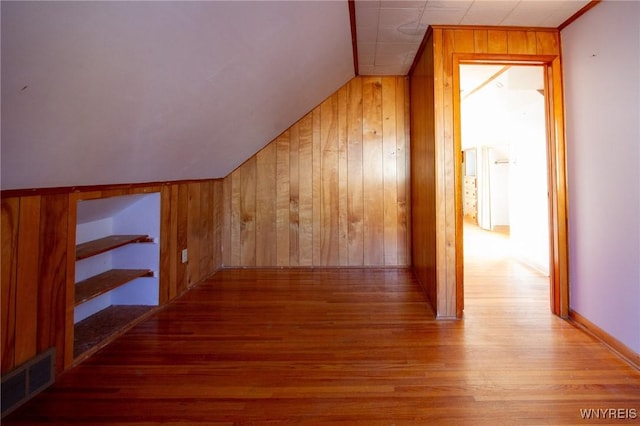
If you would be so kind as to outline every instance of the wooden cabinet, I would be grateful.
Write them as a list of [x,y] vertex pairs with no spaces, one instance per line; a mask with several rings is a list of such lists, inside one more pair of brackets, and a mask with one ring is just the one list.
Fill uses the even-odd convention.
[[74,358],[90,354],[121,333],[158,305],[159,234],[160,198],[158,193],[122,196],[79,201],[76,229],[74,305]]
[[477,180],[475,176],[464,176],[463,201],[463,212],[465,217],[470,219],[475,222],[477,219]]

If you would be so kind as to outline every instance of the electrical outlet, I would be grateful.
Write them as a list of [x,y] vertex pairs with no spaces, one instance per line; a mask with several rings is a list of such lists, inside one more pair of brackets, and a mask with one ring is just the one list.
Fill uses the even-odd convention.
[[182,250],[181,255],[181,259],[182,263],[187,263],[188,259],[188,252],[186,248]]

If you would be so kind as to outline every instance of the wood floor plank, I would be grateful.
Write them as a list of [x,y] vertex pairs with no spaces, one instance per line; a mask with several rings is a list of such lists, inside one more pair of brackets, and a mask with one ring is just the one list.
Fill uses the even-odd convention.
[[7,424],[45,424],[140,425],[161,423],[198,425],[287,423],[388,425],[393,424],[582,424],[580,410],[593,408],[640,409],[640,374],[589,336],[549,312],[548,297],[539,284],[545,280],[525,270],[515,278],[502,279],[503,270],[496,266],[497,273],[482,268],[477,276],[469,278],[465,318],[460,321],[437,321],[426,303],[421,288],[409,270],[367,269],[224,269],[157,312],[65,375],[51,388],[2,421]]

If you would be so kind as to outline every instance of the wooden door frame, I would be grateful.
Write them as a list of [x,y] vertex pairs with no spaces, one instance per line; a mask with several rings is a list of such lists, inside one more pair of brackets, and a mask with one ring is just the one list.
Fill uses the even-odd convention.
[[457,316],[461,318],[464,306],[463,241],[463,194],[461,174],[462,170],[461,118],[460,107],[460,64],[506,65],[526,65],[543,66],[544,72],[545,107],[547,143],[547,166],[549,201],[550,287],[550,308],[552,313],[563,318],[569,318],[569,258],[566,156],[564,126],[563,84],[560,57],[556,55],[474,54],[453,54],[453,89],[454,147],[457,157],[455,164],[456,188],[456,249],[458,260],[457,287],[456,296]]

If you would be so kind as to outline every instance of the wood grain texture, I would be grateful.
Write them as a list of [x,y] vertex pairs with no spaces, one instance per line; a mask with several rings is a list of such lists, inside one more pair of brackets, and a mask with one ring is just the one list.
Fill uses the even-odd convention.
[[232,221],[232,185],[233,173],[221,181],[222,191],[222,197],[219,201],[217,208],[221,209],[222,220],[221,231],[221,265],[230,265],[231,261]]
[[171,196],[172,192],[171,186],[163,186],[161,190],[160,235],[160,248],[159,246],[160,259],[159,268],[166,273],[160,275],[159,280],[159,305],[163,305],[174,297],[171,294],[171,272],[173,257],[177,250],[175,246],[175,239],[171,238],[172,232]]
[[[232,219],[230,243],[232,254],[241,249],[263,254],[255,257],[230,256],[229,266],[258,267],[289,266],[406,266],[410,264],[409,188],[408,97],[408,80],[401,77],[358,77],[349,82],[225,179],[227,185],[234,187],[231,201],[226,207],[231,217],[264,217],[264,224],[255,228],[256,246],[250,247],[241,237]],[[243,188],[234,182],[251,161],[258,161],[259,176],[256,188]],[[233,200],[251,196],[247,191],[255,191],[257,199],[267,204],[240,211],[241,205]],[[274,257],[265,254],[268,243]]]
[[253,156],[240,167],[240,216],[240,238],[239,242],[240,250],[240,263],[252,265],[256,263],[256,217],[258,213],[256,209],[257,205],[256,200],[257,195],[256,190],[257,157]]
[[406,83],[406,79],[396,79],[396,147],[397,151],[396,155],[397,203],[397,242],[397,254],[398,258],[397,263],[400,265],[410,265],[411,261],[410,254],[411,250],[410,203],[410,101],[409,85]]
[[[38,353],[51,347],[64,348],[66,335],[71,330],[66,330],[67,255],[74,255],[67,252],[68,210],[68,195],[62,194],[60,195],[47,195],[42,197],[41,208],[39,261],[38,269],[40,278],[38,296],[38,319],[36,345]],[[56,354],[56,373],[61,373],[64,368],[65,350],[58,350]]]
[[[382,103],[382,154],[383,194],[382,198],[384,207],[383,214],[383,221],[384,265],[398,265],[398,230],[400,226],[398,222],[398,166],[397,157],[399,153],[397,135],[398,123],[396,97],[396,81],[392,79],[383,79],[381,97]],[[398,119],[403,120],[403,116]]]
[[364,176],[363,197],[366,207],[364,211],[364,264],[368,266],[384,264],[384,200],[382,196],[384,189],[382,131],[382,77],[363,77],[363,164]]
[[[276,168],[275,172],[276,186],[275,206],[276,246],[276,258],[275,262],[277,266],[290,266],[291,260],[290,225],[290,221],[293,211],[296,211],[295,216],[297,216],[297,195],[294,208],[291,193],[291,171],[290,160],[291,162],[290,147],[292,138],[290,132],[284,132],[276,141],[275,147],[276,151]],[[295,179],[298,180],[297,170],[295,170]],[[295,221],[297,224],[297,217],[295,217]],[[297,263],[297,257],[294,262]]]
[[[437,54],[441,49],[441,43],[434,43],[434,33],[430,30],[422,55],[419,59],[412,75],[410,87],[411,117],[411,193],[412,245],[411,254],[413,271],[424,290],[432,306],[436,306],[437,298],[436,260],[436,190],[435,115],[436,95],[434,81],[434,67],[440,63],[442,57]],[[439,31],[435,37],[439,37]],[[441,99],[440,93],[437,99]]]
[[320,107],[321,124],[320,129],[320,149],[321,153],[320,162],[320,198],[319,202],[320,208],[320,224],[321,228],[320,237],[320,266],[339,265],[339,229],[338,166],[338,137],[337,133],[338,119],[338,97],[334,95],[323,102]]
[[149,235],[113,235],[77,245],[75,252],[76,260],[80,260],[88,258],[132,243],[145,242],[149,241]]
[[580,409],[611,407],[637,410],[640,405],[640,373],[583,332],[548,312],[544,277],[520,274],[517,289],[503,273],[518,265],[501,263],[493,270],[484,262],[469,287],[469,305],[463,321],[435,321],[410,270],[223,270],[133,328],[84,363],[61,377],[51,388],[3,420],[3,424],[80,424],[103,425],[146,424],[340,424],[533,425],[548,424],[561,425],[591,423],[580,418]]
[[338,92],[338,105],[337,118],[338,122],[337,131],[337,156],[338,188],[337,192],[338,206],[338,263],[341,267],[349,265],[348,258],[348,148],[348,117],[347,113],[348,95],[348,86],[344,85]]
[[148,277],[153,276],[153,271],[142,269],[111,269],[79,282],[75,286],[75,291],[74,304],[78,305],[101,295],[111,290],[140,277]]
[[2,272],[1,301],[0,310],[2,336],[0,353],[2,357],[1,362],[2,373],[9,371],[15,366],[16,311],[17,264],[18,238],[19,227],[20,201],[17,197],[9,199],[2,199],[1,208],[1,226],[2,232],[1,237],[2,243],[1,262]]
[[199,215],[201,219],[201,224],[202,228],[198,234],[199,240],[200,255],[199,262],[199,276],[197,282],[208,277],[217,269],[214,262],[215,258],[214,251],[214,246],[217,243],[214,240],[215,233],[214,228],[214,205],[215,201],[214,194],[214,181],[200,182],[199,194],[200,200],[200,208]]
[[177,214],[176,236],[175,234],[177,252],[175,253],[176,265],[175,279],[176,287],[175,295],[181,294],[187,290],[189,286],[189,271],[186,263],[181,263],[181,252],[184,248],[188,249],[189,233],[189,183],[180,183],[177,186],[176,210]]
[[213,188],[213,235],[211,244],[213,245],[213,263],[210,265],[212,269],[210,273],[218,270],[223,264],[223,242],[226,237],[226,232],[225,227],[227,218],[225,212],[224,205],[225,205],[224,201],[226,198],[225,187],[222,179],[217,179],[212,182]]
[[347,231],[348,265],[364,265],[364,210],[363,187],[364,178],[363,161],[363,119],[362,110],[363,106],[362,89],[362,79],[354,79],[347,87],[347,135],[348,139],[347,146],[347,159],[348,163],[347,178],[347,212],[348,224]]
[[299,204],[298,205],[298,257],[300,266],[312,266],[314,253],[314,231],[313,197],[314,193],[313,176],[314,168],[309,166],[313,164],[314,144],[313,133],[313,114],[308,114],[295,124],[299,129],[299,142],[298,165],[299,174],[298,191]]
[[[300,126],[294,126],[290,129],[289,150],[289,159],[288,163],[289,167],[288,179],[289,185],[289,215],[287,223],[288,223],[289,240],[288,254],[289,252],[289,266],[295,267],[300,265],[300,208],[300,180],[301,172],[299,167],[300,161]],[[279,215],[283,215],[286,213],[280,213],[281,208],[278,207]],[[279,169],[278,176],[285,171]]]
[[201,203],[200,191],[202,183],[190,183],[186,185],[187,189],[187,218],[186,222],[187,234],[186,245],[183,247],[188,249],[188,257],[189,261],[186,263],[187,275],[186,287],[190,287],[200,281],[201,241],[204,221],[200,211]]
[[15,365],[20,365],[37,354],[36,344],[37,326],[37,304],[40,278],[38,264],[38,257],[40,242],[40,221],[41,215],[40,208],[41,196],[28,196],[20,198],[20,214],[19,221],[20,227],[18,237],[18,250],[17,254],[19,261],[17,266],[16,313],[16,325],[20,331],[16,333],[15,348]]
[[277,143],[267,145],[256,155],[255,208],[255,259],[256,263],[260,264],[277,265],[277,218],[276,214],[277,194],[276,169],[277,165]]

